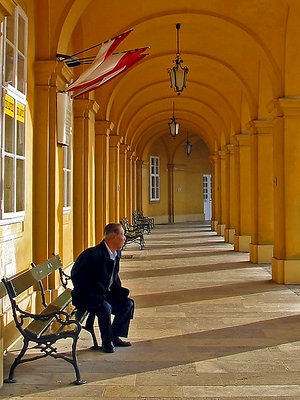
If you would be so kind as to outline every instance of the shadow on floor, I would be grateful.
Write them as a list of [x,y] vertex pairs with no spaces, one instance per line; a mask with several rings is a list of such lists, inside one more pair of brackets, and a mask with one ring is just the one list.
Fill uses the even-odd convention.
[[[286,317],[277,318],[236,326],[188,334],[156,339],[134,343],[131,348],[119,349],[113,354],[105,354],[87,349],[78,351],[81,372],[84,379],[87,379],[90,385],[76,386],[68,385],[74,375],[71,367],[61,360],[57,361],[49,358],[43,362],[35,362],[19,366],[16,371],[16,379],[19,374],[19,382],[13,385],[5,384],[0,393],[0,396],[8,395],[12,396],[16,393],[29,394],[41,396],[48,396],[52,390],[63,390],[63,395],[56,394],[57,397],[70,395],[83,396],[88,389],[89,396],[101,394],[102,389],[98,382],[103,379],[114,378],[172,367],[180,365],[234,355],[294,342],[300,341],[300,315],[294,315]],[[6,358],[6,366],[12,362],[14,354],[10,352]],[[281,380],[279,375],[276,384],[285,384],[283,376]]]
[[238,261],[240,262],[228,263],[219,263],[190,265],[186,266],[178,267],[168,267],[153,269],[147,269],[121,272],[122,279],[135,279],[151,277],[166,276],[172,276],[198,273],[203,273],[221,271],[226,271],[239,269],[252,268],[261,268],[256,265],[246,261]]
[[273,283],[270,278],[269,280],[263,279],[265,280],[256,280],[239,283],[233,283],[225,285],[216,285],[212,286],[186,290],[179,290],[167,292],[150,293],[143,295],[134,296],[135,303],[137,308],[144,308],[178,304],[183,303],[197,302],[207,300],[219,299],[228,297],[241,296],[246,296],[246,295],[262,293],[272,291],[281,291],[283,286]]

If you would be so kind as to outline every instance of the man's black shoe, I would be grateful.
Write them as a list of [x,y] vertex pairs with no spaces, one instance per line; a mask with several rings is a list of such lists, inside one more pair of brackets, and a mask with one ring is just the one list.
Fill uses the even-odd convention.
[[131,346],[131,343],[128,341],[124,341],[118,337],[113,340],[113,345],[116,347],[127,347]]
[[114,353],[115,350],[113,345],[110,343],[103,343],[102,346],[102,351],[106,353]]

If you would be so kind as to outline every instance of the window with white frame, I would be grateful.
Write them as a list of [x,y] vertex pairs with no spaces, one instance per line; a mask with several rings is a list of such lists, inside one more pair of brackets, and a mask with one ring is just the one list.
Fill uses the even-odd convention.
[[1,83],[2,92],[1,103],[0,147],[1,151],[1,219],[12,218],[24,215],[25,211],[25,128],[27,76],[27,37],[28,23],[27,18],[23,11],[20,7],[16,7],[12,16],[6,17],[1,25],[1,64],[2,68]]
[[57,92],[57,142],[63,146],[63,209],[65,213],[69,212],[71,207],[72,185],[72,122],[73,118],[72,113],[72,101],[70,97],[67,93],[63,93]]
[[159,201],[160,199],[160,178],[159,161],[159,157],[157,156],[150,156],[150,201]]
[[67,135],[68,145],[63,147],[64,155],[63,176],[64,198],[63,205],[65,213],[66,212],[71,209],[71,204],[72,182],[72,164],[71,155],[72,155],[71,151],[72,145],[71,140],[72,142],[72,135]]

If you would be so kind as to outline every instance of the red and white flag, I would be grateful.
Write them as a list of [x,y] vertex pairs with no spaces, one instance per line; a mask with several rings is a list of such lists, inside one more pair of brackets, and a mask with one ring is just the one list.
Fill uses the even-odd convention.
[[129,34],[132,30],[123,33],[103,43],[100,48],[98,53],[95,58],[92,64],[81,74],[77,80],[70,85],[67,89],[67,91],[77,90],[78,89],[89,83],[90,79],[89,78],[98,68],[102,64],[105,62],[117,47]]
[[[97,81],[97,82],[90,85],[88,85],[84,88],[83,88],[78,92],[73,95],[74,98],[87,93],[97,88],[103,84],[117,76],[121,73],[128,69],[136,63],[144,58],[148,54],[138,54],[133,57],[127,58],[126,65],[115,67],[113,71],[102,76]],[[123,63],[121,64],[124,64],[125,60],[123,58]]]

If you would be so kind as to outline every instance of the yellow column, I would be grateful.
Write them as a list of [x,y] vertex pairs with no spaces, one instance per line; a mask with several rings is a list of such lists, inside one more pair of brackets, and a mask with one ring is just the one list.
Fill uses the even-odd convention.
[[36,85],[35,98],[35,102],[36,106],[34,124],[33,147],[34,156],[33,163],[33,179],[35,183],[33,186],[33,258],[36,263],[40,262],[51,256],[53,252],[62,254],[63,248],[63,209],[63,150],[62,146],[57,144],[56,119],[56,112],[57,90],[63,88],[71,78],[70,70],[62,64],[58,64],[52,61],[37,61],[35,64],[35,81]]
[[170,223],[174,223],[174,164],[168,164],[168,222]]
[[220,159],[218,154],[215,154],[210,158],[213,166],[212,169],[212,205],[213,203],[212,212],[212,230],[217,232],[218,228],[218,224],[220,223],[221,219],[221,202],[220,195],[221,197],[220,188],[220,180],[221,182],[220,173]]
[[109,135],[115,125],[109,121],[102,121],[98,120],[95,125],[96,126],[95,147],[95,190],[95,227],[96,243],[98,243],[102,240],[104,227],[109,221],[109,163]]
[[235,146],[232,144],[227,144],[227,152],[229,160],[228,161],[229,174],[228,175],[229,183],[227,187],[229,192],[228,195],[228,224],[225,229],[225,242],[233,244],[234,242],[235,228],[234,228],[237,217],[237,212],[236,214],[237,206],[237,196],[235,178],[236,175],[235,170]]
[[109,205],[110,203],[109,212],[109,223],[119,222],[120,217],[119,214],[119,195],[120,191],[119,172],[119,152],[120,142],[121,138],[116,135],[111,135],[109,138]]
[[129,146],[127,144],[123,143],[120,146],[120,218],[126,218],[127,214],[127,151],[129,150]]
[[85,249],[95,244],[95,114],[99,111],[99,106],[94,100],[84,99],[74,99],[74,127],[73,136],[74,146],[73,165],[74,189],[73,193],[74,205],[74,257],[76,257]]
[[236,154],[236,184],[238,193],[237,194],[237,225],[235,226],[234,247],[235,251],[248,252],[251,238],[250,234],[251,230],[251,215],[250,192],[250,157],[249,134],[237,134],[235,137],[237,141]]
[[133,181],[132,190],[132,209],[133,211],[137,210],[137,166],[138,158],[137,156],[133,156],[132,164],[133,170],[133,174],[132,183]]
[[279,283],[291,284],[300,283],[300,214],[299,210],[300,200],[299,174],[300,156],[300,102],[299,98],[283,98],[278,101],[277,105],[283,116],[275,120],[274,135],[274,256],[272,262],[272,276],[275,281]]
[[224,149],[218,152],[220,160],[220,194],[221,192],[220,199],[220,222],[218,223],[217,230],[218,235],[225,236],[225,228],[229,226],[229,155],[226,147]]
[[139,211],[141,211],[143,207],[142,206],[142,172],[143,160],[137,159],[136,166],[136,192],[137,190],[136,199],[137,200],[136,209]]
[[132,165],[133,157],[134,153],[132,151],[128,150],[127,155],[127,217],[129,221],[132,221],[132,210],[133,212],[132,206],[133,182],[133,163]]
[[251,185],[251,210],[252,208],[251,224],[250,261],[254,263],[271,263],[273,252],[274,229],[273,202],[273,123],[270,121],[257,121],[251,122],[252,132],[250,139],[251,160],[250,165],[251,177],[250,181]]

